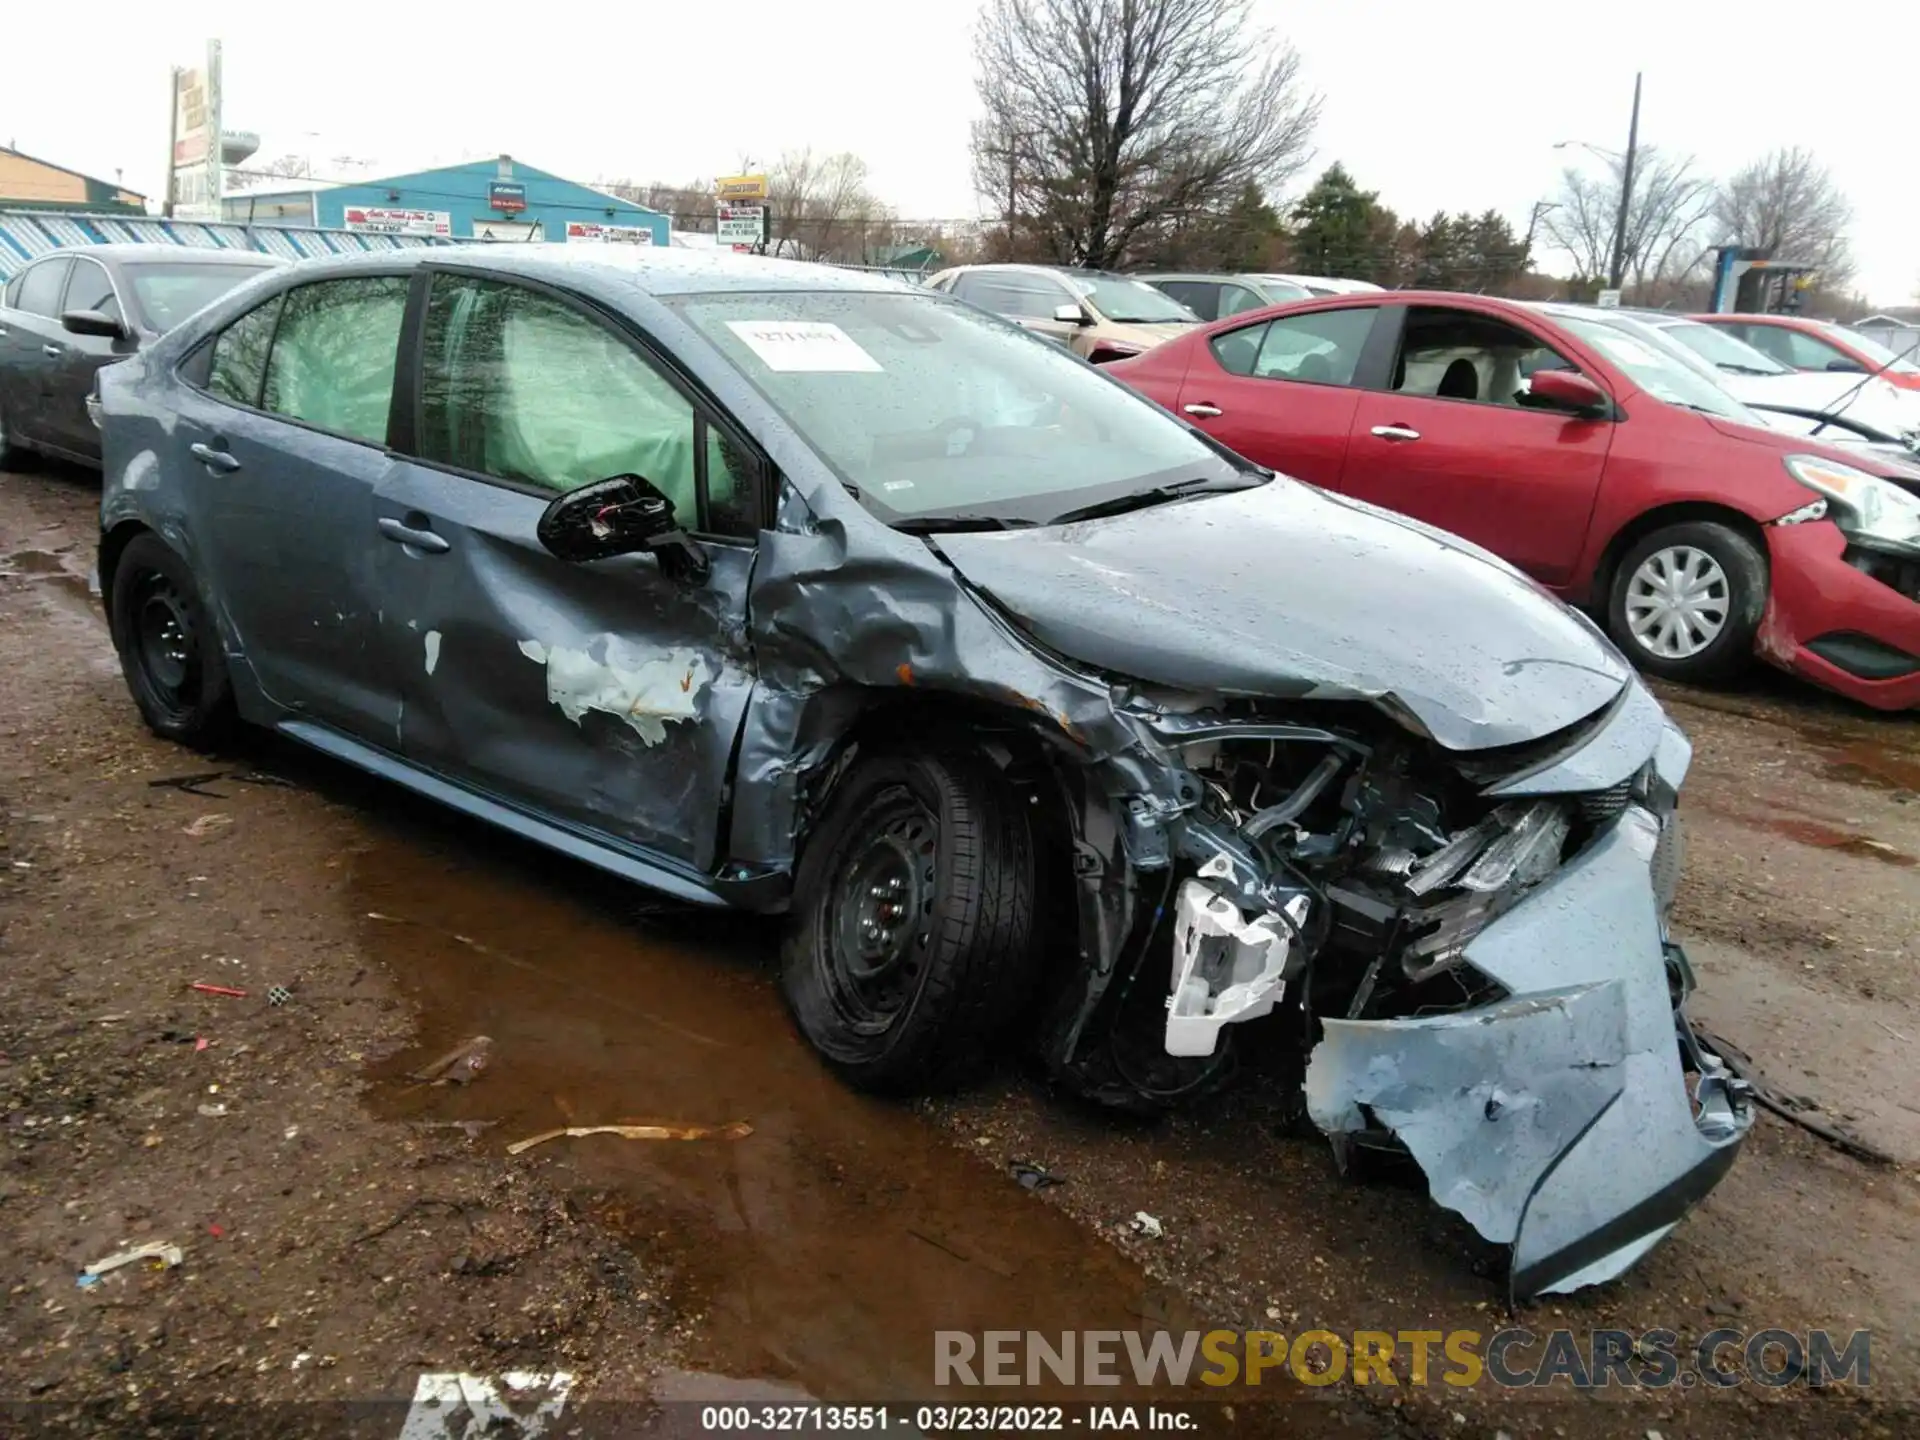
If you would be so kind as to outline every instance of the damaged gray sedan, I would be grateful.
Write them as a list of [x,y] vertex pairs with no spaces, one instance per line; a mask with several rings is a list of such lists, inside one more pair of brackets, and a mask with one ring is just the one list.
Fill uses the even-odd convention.
[[99,573],[130,691],[158,734],[205,745],[238,720],[266,727],[682,901],[784,914],[783,988],[801,1031],[854,1084],[894,1092],[953,1082],[996,1048],[1033,1047],[1063,1084],[1111,1103],[1158,1104],[1205,1093],[1255,1033],[1298,1047],[1307,1110],[1344,1159],[1382,1148],[1411,1154],[1439,1200],[1511,1250],[1517,1295],[1604,1281],[1643,1255],[1728,1168],[1752,1120],[1748,1095],[1686,1025],[1687,965],[1666,924],[1679,866],[1676,797],[1689,745],[1599,632],[1508,566],[1446,534],[1256,469],[1062,350],[946,297],[840,271],[757,259],[550,246],[416,251],[297,266],[252,284],[100,380],[106,475]]

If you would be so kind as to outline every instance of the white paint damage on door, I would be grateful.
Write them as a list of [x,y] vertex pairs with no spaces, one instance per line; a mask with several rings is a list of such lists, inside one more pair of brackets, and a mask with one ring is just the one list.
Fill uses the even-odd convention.
[[648,746],[664,742],[668,723],[698,719],[698,698],[710,686],[714,674],[706,657],[696,650],[678,647],[650,653],[614,635],[594,638],[584,649],[546,644],[530,639],[519,642],[520,653],[546,668],[547,696],[576,725],[589,710],[615,715],[626,722]]
[[426,632],[424,637],[425,655],[425,673],[430,676],[434,673],[438,662],[442,636],[437,630]]
[[454,1372],[421,1374],[417,1379],[413,1399],[397,1440],[479,1440],[483,1437],[499,1437],[503,1440],[533,1440],[546,1434],[559,1418],[574,1381],[572,1372],[556,1371],[551,1373],[508,1372],[496,1378]]

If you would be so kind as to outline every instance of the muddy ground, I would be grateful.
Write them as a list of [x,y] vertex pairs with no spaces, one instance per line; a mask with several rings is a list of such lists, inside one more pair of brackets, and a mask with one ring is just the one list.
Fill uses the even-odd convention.
[[[570,1412],[605,1432],[693,1416],[662,1401],[769,1395],[898,1402],[931,1396],[932,1332],[1210,1326],[1280,1330],[1629,1328],[1873,1331],[1871,1388],[1534,1394],[1335,1385],[1306,1399],[1193,1407],[1210,1430],[1467,1437],[1910,1433],[1920,1385],[1920,1207],[1910,1166],[1920,1158],[1914,1041],[1920,1034],[1920,719],[1868,715],[1771,676],[1726,693],[1663,692],[1697,746],[1679,923],[1701,976],[1695,1016],[1754,1055],[1773,1080],[1899,1163],[1872,1165],[1766,1114],[1729,1179],[1641,1265],[1616,1284],[1507,1315],[1497,1260],[1411,1184],[1342,1180],[1322,1142],[1289,1124],[1283,1094],[1256,1076],[1204,1111],[1143,1125],[1076,1107],[1013,1067],[962,1099],[905,1108],[858,1098],[823,1074],[792,1033],[774,993],[768,925],[686,913],[267,738],[210,761],[152,739],[135,718],[88,584],[97,480],[42,465],[0,478],[0,1227],[5,1243],[0,1398],[12,1430],[71,1426],[76,1433],[347,1433],[334,1402],[391,1402],[353,1433],[396,1435],[422,1373],[568,1372]],[[558,1138],[513,1155],[507,1144],[557,1126],[632,1123],[752,1127],[743,1139]],[[489,1065],[466,1085],[421,1085],[409,1073],[481,1032],[493,1039]],[[148,1240],[178,1245],[179,1265],[133,1265],[81,1287],[87,1263]],[[1067,1183],[1029,1192],[1008,1173],[1015,1162],[1041,1163]],[[1128,1223],[1144,1210],[1164,1231],[1146,1239]]]

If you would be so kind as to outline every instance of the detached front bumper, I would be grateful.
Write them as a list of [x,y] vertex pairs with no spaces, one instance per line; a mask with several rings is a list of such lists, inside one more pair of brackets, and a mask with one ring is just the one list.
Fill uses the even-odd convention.
[[[1472,1010],[1401,1020],[1327,1020],[1306,1074],[1307,1105],[1315,1123],[1334,1137],[1384,1125],[1405,1145],[1428,1177],[1434,1200],[1464,1215],[1485,1238],[1513,1246],[1511,1287],[1516,1298],[1600,1282],[1618,1275],[1654,1245],[1727,1172],[1753,1120],[1745,1087],[1693,1041],[1671,982],[1653,871],[1662,822],[1636,804],[1590,847],[1468,943],[1464,959],[1507,990],[1507,999]],[[1699,1072],[1690,1092],[1687,1066]]]
[[1757,644],[1762,656],[1777,665],[1858,702],[1887,711],[1920,707],[1920,602],[1847,562],[1848,538],[1830,521],[1767,526],[1772,590]]

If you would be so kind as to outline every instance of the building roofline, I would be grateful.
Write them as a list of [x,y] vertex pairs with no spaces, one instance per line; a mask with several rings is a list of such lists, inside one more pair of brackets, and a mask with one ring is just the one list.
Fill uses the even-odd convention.
[[118,193],[137,196],[144,205],[148,197],[144,193],[135,191],[117,182],[110,182],[100,178],[27,153],[10,146],[0,146],[0,152],[13,156]]

